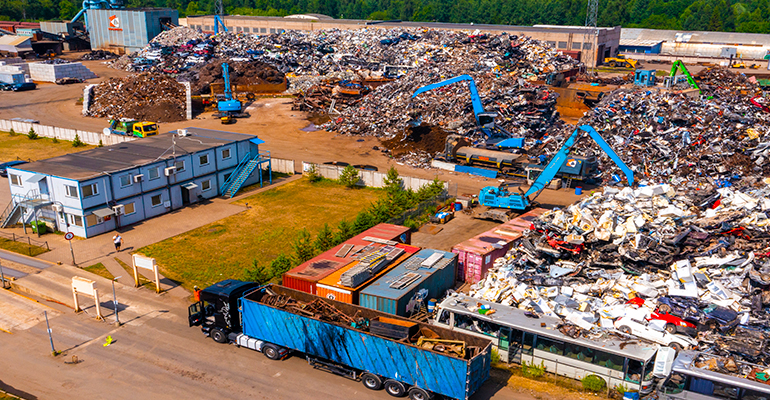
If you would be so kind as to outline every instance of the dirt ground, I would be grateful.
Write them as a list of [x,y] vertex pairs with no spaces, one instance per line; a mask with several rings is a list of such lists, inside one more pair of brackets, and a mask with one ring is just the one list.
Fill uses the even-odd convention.
[[[484,186],[497,185],[497,180],[440,170],[419,169],[400,165],[373,147],[382,147],[382,143],[377,138],[345,136],[325,131],[306,132],[301,130],[310,124],[308,113],[291,110],[292,99],[284,97],[258,99],[247,107],[247,111],[251,114],[250,118],[240,119],[233,125],[222,125],[218,119],[207,113],[196,116],[193,120],[160,124],[161,133],[181,128],[194,127],[222,130],[257,135],[266,142],[262,147],[270,152],[273,157],[296,160],[295,170],[301,170],[301,161],[320,163],[331,161],[342,161],[352,164],[367,164],[377,166],[382,172],[394,165],[401,175],[432,179],[436,177],[449,183],[450,195],[475,194]],[[40,83],[37,90],[22,92],[0,92],[0,119],[25,118],[38,120],[42,124],[99,132],[107,125],[107,120],[82,116],[82,106],[74,104],[83,94],[84,85],[58,85],[47,83]],[[87,84],[95,84],[112,77],[127,76],[127,72],[110,68],[101,60],[83,61],[84,65],[97,74],[99,78],[90,80]],[[578,198],[571,190],[546,191],[537,200],[544,204],[569,205]],[[78,58],[83,53],[70,53],[63,58]]]

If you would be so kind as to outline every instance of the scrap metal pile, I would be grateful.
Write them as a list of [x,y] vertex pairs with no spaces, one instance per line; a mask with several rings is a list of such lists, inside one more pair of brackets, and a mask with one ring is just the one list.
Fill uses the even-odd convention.
[[87,115],[96,117],[116,119],[125,118],[158,122],[171,122],[182,121],[186,119],[186,90],[184,86],[172,78],[159,74],[144,73],[131,75],[121,78],[112,78],[99,84],[92,89],[91,101]]
[[[689,185],[694,188],[703,183],[721,184],[748,176],[766,176],[770,171],[770,165],[764,161],[770,156],[767,151],[770,144],[770,115],[752,104],[749,97],[738,95],[718,95],[711,99],[693,99],[680,94],[662,92],[621,89],[608,95],[579,122],[593,127],[607,140],[625,162],[634,169],[637,176],[655,182],[668,182],[674,185]],[[612,175],[621,173],[613,163],[603,156],[602,170],[605,183],[610,181]]]
[[[273,66],[263,62],[254,60],[246,61],[230,62],[230,81],[232,85],[239,86],[264,85],[262,84],[276,85],[285,84],[286,79],[285,75]],[[223,87],[224,83],[222,61],[214,61],[198,66],[191,70],[179,75],[177,79],[182,82],[186,81],[191,83],[191,90],[193,95],[206,94],[211,94],[211,86],[219,84]]]
[[[749,362],[770,365],[770,335],[763,331],[770,323],[770,182],[766,180],[741,188],[704,186],[700,191],[664,184],[621,189],[610,187],[564,209],[557,209],[544,213],[505,256],[497,260],[485,279],[473,285],[471,291],[473,297],[530,310],[534,313],[560,317],[579,328],[578,332],[614,331],[677,348],[695,347],[724,353]],[[696,340],[680,333],[692,334]]]

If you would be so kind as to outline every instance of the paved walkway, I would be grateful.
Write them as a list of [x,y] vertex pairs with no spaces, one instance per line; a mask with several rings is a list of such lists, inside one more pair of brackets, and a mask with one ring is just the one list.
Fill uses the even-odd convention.
[[[273,184],[241,194],[231,199],[227,199],[219,197],[195,204],[117,230],[124,240],[120,253],[115,250],[112,238],[115,231],[110,232],[86,239],[75,238],[71,241],[76,265],[84,268],[101,262],[113,276],[119,277],[119,283],[129,286],[134,284],[133,272],[126,271],[114,258],[118,258],[127,265],[132,265],[131,253],[140,248],[166,239],[244,211],[246,207],[232,204],[238,200],[279,186],[301,178],[301,174],[273,181]],[[69,244],[62,235],[46,234],[40,238],[48,241],[51,251],[40,255],[36,258],[27,257],[8,252],[0,252],[0,258],[7,258],[12,261],[40,269],[48,267],[53,263],[73,264]],[[186,297],[190,294],[174,282],[160,275],[161,289],[175,297]],[[23,233],[22,228],[9,228],[2,231],[9,233]],[[140,274],[150,280],[155,279],[149,271],[140,270]]]

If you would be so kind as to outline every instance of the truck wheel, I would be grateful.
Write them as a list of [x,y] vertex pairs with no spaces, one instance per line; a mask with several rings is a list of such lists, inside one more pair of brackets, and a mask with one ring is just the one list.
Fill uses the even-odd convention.
[[609,63],[609,66],[613,68],[617,67],[617,66],[616,62],[613,61]]
[[626,326],[622,326],[618,329],[622,332],[630,335],[632,332],[630,328],[631,327]]
[[667,323],[665,327],[666,332],[670,333],[671,334],[675,334],[676,332],[676,326],[672,323]]
[[227,341],[227,335],[220,329],[216,328],[211,331],[210,335],[212,339],[216,342],[221,343],[226,343]]
[[380,390],[383,384],[382,380],[379,376],[372,374],[366,373],[362,375],[362,382],[364,386],[368,389],[373,390]]
[[682,346],[678,343],[671,343],[670,346],[673,349],[678,353],[678,352],[682,351]]
[[280,354],[278,350],[274,345],[270,344],[267,344],[263,346],[261,350],[264,355],[269,359],[274,360],[279,360],[280,358]]
[[390,395],[394,397],[403,397],[406,393],[406,388],[404,384],[398,381],[388,379],[384,383],[384,387],[386,392]]
[[423,389],[415,387],[411,387],[408,392],[409,398],[411,400],[428,400],[432,399],[432,397],[430,393]]

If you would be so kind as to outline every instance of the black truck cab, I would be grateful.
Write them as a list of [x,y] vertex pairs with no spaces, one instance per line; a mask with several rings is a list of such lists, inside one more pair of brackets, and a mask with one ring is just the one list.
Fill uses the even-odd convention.
[[217,342],[226,343],[231,333],[240,333],[242,328],[238,308],[238,300],[248,292],[261,286],[257,283],[240,281],[231,279],[219,282],[202,290],[200,294],[200,301],[189,306],[188,310],[189,326],[201,326],[202,331],[210,336]]

